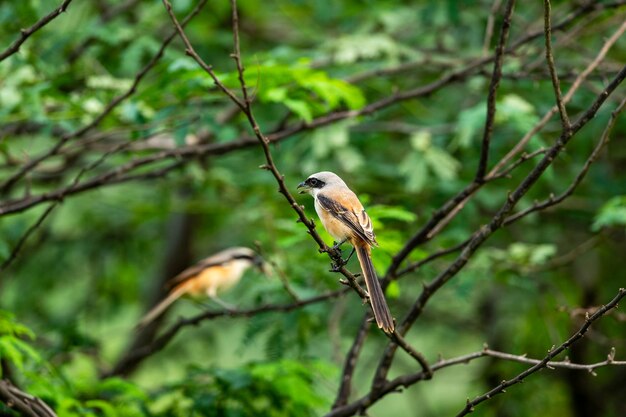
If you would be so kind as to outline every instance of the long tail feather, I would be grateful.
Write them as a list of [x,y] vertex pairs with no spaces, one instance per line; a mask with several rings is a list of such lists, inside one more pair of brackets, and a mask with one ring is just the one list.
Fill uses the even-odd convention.
[[148,312],[139,322],[136,327],[138,329],[144,328],[158,317],[175,301],[182,296],[185,292],[184,286],[180,285],[168,294],[168,296],[159,303]]
[[387,333],[392,333],[394,330],[394,322],[388,307],[381,287],[379,282],[373,265],[371,259],[369,246],[366,244],[357,244],[355,246],[359,262],[364,275],[367,288],[370,296],[370,300],[374,314],[378,327],[383,329]]

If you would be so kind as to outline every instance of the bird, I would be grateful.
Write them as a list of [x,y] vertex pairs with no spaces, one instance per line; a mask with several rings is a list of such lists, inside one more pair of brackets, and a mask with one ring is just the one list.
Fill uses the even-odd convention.
[[264,273],[265,264],[262,258],[252,249],[245,247],[232,247],[218,252],[200,261],[194,265],[186,269],[168,281],[167,286],[171,288],[166,297],[149,311],[138,323],[137,329],[143,328],[160,316],[171,304],[184,295],[189,295],[193,297],[206,296],[228,309],[232,309],[218,297],[218,293],[224,292],[238,283],[246,270],[252,266],[258,267]]
[[335,249],[348,240],[356,252],[365,281],[375,319],[379,328],[388,333],[393,333],[395,325],[376,274],[371,257],[371,247],[378,246],[370,218],[367,214],[357,196],[337,174],[327,171],[323,171],[311,175],[297,186],[300,194],[307,193],[313,196],[315,209],[325,229],[336,240]]

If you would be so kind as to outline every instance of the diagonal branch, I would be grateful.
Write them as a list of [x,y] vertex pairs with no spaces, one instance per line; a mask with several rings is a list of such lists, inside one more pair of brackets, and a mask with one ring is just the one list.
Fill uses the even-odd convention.
[[[461,209],[472,195],[476,193],[485,182],[502,177],[518,164],[514,163],[510,168],[500,171],[508,161],[521,151],[534,135],[541,130],[558,110],[556,105],[544,115],[544,116],[494,167],[486,177],[483,183],[479,184],[475,180],[448,201],[430,217],[429,221],[408,240],[404,247],[394,256],[385,276],[389,278],[393,277],[400,265],[412,251],[416,247],[426,242],[436,235]],[[578,76],[564,97],[562,102],[567,103],[589,75],[603,60],[610,49],[626,30],[626,22],[624,22],[614,34],[607,40],[594,59]],[[536,156],[532,154],[522,157],[519,163],[523,162],[531,156]]]
[[174,338],[179,331],[188,326],[195,326],[204,321],[224,317],[230,318],[249,317],[271,312],[287,312],[302,308],[306,306],[340,297],[348,292],[347,287],[342,289],[286,304],[269,304],[248,309],[238,310],[229,310],[207,311],[192,317],[180,319],[160,336],[152,341],[149,345],[144,346],[130,353],[111,370],[105,373],[103,377],[118,375],[121,369],[126,368],[130,362],[135,364],[166,347],[169,342]]
[[214,72],[212,66],[207,64],[197,53],[191,44],[183,29],[183,25],[180,24],[173,11],[171,3],[167,0],[163,0],[163,3],[176,29],[176,31],[186,47],[185,53],[196,61],[197,64],[210,76],[217,87],[233,101],[242,111],[245,110],[245,104],[229,89],[221,82]]
[[49,205],[33,224],[27,229],[17,242],[9,255],[6,260],[4,260],[0,266],[0,272],[4,272],[17,257],[21,250],[23,246],[32,233],[38,229],[57,206],[60,202],[56,201]]
[[0,380],[0,401],[7,405],[11,409],[19,411],[23,416],[32,417],[57,417],[54,411],[44,402],[39,398],[29,394],[21,390],[12,384],[7,380]]
[[[163,42],[161,46],[157,52],[145,66],[137,73],[130,87],[123,93],[117,96],[104,108],[102,112],[89,123],[75,131],[64,134],[52,148],[26,163],[19,170],[0,185],[0,194],[8,192],[20,179],[43,161],[57,154],[63,147],[69,141],[83,136],[101,123],[117,106],[136,92],[138,86],[148,72],[154,68],[164,54],[166,48],[176,36],[176,31],[173,31]],[[182,24],[185,25],[203,8],[208,0],[201,0],[193,11],[183,20]]]
[[[0,204],[0,216],[20,212],[47,201],[53,201],[63,196],[67,196],[103,186],[138,180],[157,178],[181,166],[186,159],[200,156],[217,155],[251,147],[257,144],[256,138],[244,137],[240,139],[225,143],[215,143],[195,145],[163,151],[141,158],[136,159],[107,173],[74,187],[66,187],[37,196],[23,198]],[[495,60],[493,56],[474,61],[461,68],[450,73],[429,84],[373,102],[358,110],[342,111],[330,113],[308,122],[299,122],[266,136],[269,141],[277,143],[296,134],[334,123],[348,118],[368,115],[392,105],[415,98],[427,96],[452,83],[464,80],[484,65]],[[446,212],[440,213],[441,217],[435,222],[429,223],[428,227],[417,233],[418,237],[410,240],[409,245],[401,251],[403,256],[394,258],[392,265],[395,270],[416,245],[424,242],[421,238],[427,235],[441,223],[446,223],[451,217],[451,213],[465,202],[461,199],[454,205],[449,205]],[[576,9],[569,15],[552,27],[553,31],[562,30],[585,14],[595,11],[620,8],[626,4],[626,0],[622,0],[611,3],[588,3]],[[175,162],[164,168],[138,175],[123,175],[126,173],[140,167],[161,161],[167,159],[177,159]],[[536,31],[521,37],[506,50],[507,54],[513,53],[522,46],[541,36],[542,31]],[[58,152],[59,148],[51,150],[37,161],[32,161],[18,176],[22,176],[40,162]],[[519,151],[525,145],[521,142],[490,172],[490,176]],[[602,49],[605,53],[617,36],[616,32]],[[563,99],[566,103],[569,94],[573,92],[574,86]],[[592,68],[588,67],[581,75],[591,72]],[[393,270],[389,270],[388,276],[392,276]],[[598,57],[596,64],[602,59]],[[475,191],[469,190],[468,195]]]
[[498,44],[495,55],[493,71],[491,79],[487,101],[487,115],[483,135],[480,158],[475,178],[476,182],[482,182],[484,178],[487,168],[489,152],[489,148],[495,121],[497,92],[502,75],[502,67],[505,50],[505,45],[508,38],[515,1],[516,0],[508,0],[505,10]]
[[[587,78],[599,65],[605,58],[608,52],[617,41],[623,35],[626,30],[626,20],[606,41],[596,56],[592,61],[576,78],[563,98],[563,105],[567,104],[572,98],[575,93]],[[556,105],[549,110],[533,128],[526,133],[523,137],[494,167],[490,172],[489,176],[495,175],[501,168],[526,146],[533,136],[537,134],[550,120],[554,114],[559,110]],[[554,26],[551,28],[554,30]]]
[[[543,368],[559,368],[592,371],[600,367],[607,366],[626,366],[626,361],[616,361],[614,350],[609,353],[605,361],[589,364],[580,364],[572,363],[567,360],[556,362],[551,360],[556,356],[561,353],[579,340],[594,322],[616,307],[619,301],[626,296],[626,289],[620,288],[616,296],[608,303],[586,319],[585,324],[571,337],[557,348],[552,348],[547,356],[541,360],[528,358],[524,355],[514,355],[485,348],[480,351],[449,359],[439,359],[430,366],[433,373],[445,368],[462,364],[466,364],[474,360],[484,357],[491,357],[523,363],[536,364],[532,368],[517,376],[524,375],[516,383],[520,382],[529,375]],[[427,374],[423,371],[399,376],[383,384],[379,390],[373,390],[362,397],[348,404],[334,409],[325,415],[325,417],[345,417],[364,412],[370,406],[386,395],[411,386],[416,383],[427,379]],[[480,397],[481,402],[491,398],[486,394]],[[478,403],[471,405],[472,410]],[[497,393],[503,393],[504,387]]]
[[582,182],[590,168],[606,145],[610,140],[610,134],[626,104],[626,98],[624,98],[612,113],[609,122],[603,132],[599,141],[580,171],[567,189],[558,196],[551,195],[548,199],[538,202],[527,208],[506,218],[504,225],[508,225],[533,212],[539,211],[558,204],[573,194],[577,187]]
[[346,405],[350,396],[352,384],[352,380],[358,359],[368,333],[368,330],[370,326],[370,317],[366,314],[363,318],[361,324],[351,347],[344,361],[344,365],[340,381],[340,386],[337,392],[337,396],[333,404],[332,409],[335,409]]
[[50,13],[42,18],[29,28],[21,29],[19,38],[14,41],[11,45],[0,54],[0,62],[12,55],[18,52],[22,44],[33,34],[45,26],[64,12],[65,12],[72,0],[64,0],[60,6],[55,9]]
[[550,0],[544,0],[544,21],[545,43],[545,51],[546,59],[550,74],[556,100],[556,105],[559,111],[563,130],[566,131],[570,129],[570,121],[563,100],[559,81],[553,54],[551,36],[552,38],[551,17],[551,5]]
[[[590,106],[571,127],[568,131],[563,131],[554,145],[550,147],[542,159],[521,182],[515,190],[508,196],[506,201],[489,222],[473,233],[468,244],[464,247],[460,255],[430,283],[426,285],[420,295],[398,327],[398,332],[403,335],[409,330],[414,322],[421,314],[426,304],[434,293],[457,274],[467,263],[475,251],[496,231],[502,227],[507,217],[521,199],[537,181],[543,173],[554,161],[574,135],[594,117],[600,107],[610,95],[623,81],[626,77],[626,65],[622,69],[600,94],[596,98]],[[383,386],[397,347],[395,344],[389,344],[379,363],[372,385],[373,390],[378,390]]]
[[616,307],[618,303],[626,294],[626,289],[620,288],[618,294],[608,303],[599,309],[592,315],[586,318],[585,322],[579,330],[561,345],[556,348],[551,349],[547,355],[540,361],[530,368],[511,379],[503,381],[496,387],[484,394],[475,398],[467,403],[461,412],[457,414],[457,417],[466,415],[474,411],[476,405],[488,400],[495,395],[505,392],[506,388],[521,382],[530,375],[544,368],[549,367],[549,364],[552,359],[567,349],[577,341],[582,338],[590,327],[592,323],[601,317],[610,310]]

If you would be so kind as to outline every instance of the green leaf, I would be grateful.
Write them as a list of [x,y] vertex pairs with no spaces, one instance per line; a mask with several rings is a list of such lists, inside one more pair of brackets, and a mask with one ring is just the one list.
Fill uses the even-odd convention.
[[435,147],[430,147],[424,154],[424,158],[430,168],[439,179],[446,181],[452,180],[457,178],[461,165],[454,157],[442,149]]
[[116,408],[111,404],[103,400],[95,399],[93,400],[89,400],[84,403],[88,407],[96,409],[102,412],[98,414],[107,417],[117,417],[118,415]]
[[306,101],[290,99],[283,99],[282,102],[286,107],[301,118],[308,123],[313,120],[313,114],[312,110],[309,106]]
[[597,213],[591,228],[594,231],[598,231],[604,227],[626,226],[626,195],[620,195],[612,198],[603,205]]
[[484,125],[486,117],[486,108],[484,103],[480,103],[475,106],[468,108],[460,112],[457,121],[455,143],[461,148],[467,148],[471,146],[480,129],[482,129]]
[[[305,121],[310,122],[315,116],[343,106],[353,109],[362,107],[366,102],[364,96],[359,88],[342,80],[331,78],[326,72],[312,68],[297,62],[289,66],[273,63],[269,63],[251,68],[246,74],[246,81],[249,86],[256,87],[257,98],[262,102],[277,103],[285,106]],[[238,84],[238,75],[234,72],[221,76],[224,83],[231,88],[236,88]]]
[[23,367],[24,359],[23,355],[19,348],[17,347],[17,343],[19,340],[11,336],[4,336],[0,338],[0,359],[4,359],[16,367],[19,371],[23,371]]
[[397,281],[395,280],[390,282],[387,288],[386,293],[387,297],[394,299],[398,298],[401,294],[400,287]]
[[368,207],[367,211],[369,215],[372,219],[389,219],[396,220],[404,222],[409,223],[413,222],[417,220],[417,215],[414,213],[405,209],[404,207],[398,206],[394,206],[384,205],[378,204],[380,205],[376,205]]
[[426,162],[421,154],[416,152],[413,152],[408,155],[401,163],[398,168],[400,173],[405,177],[405,186],[409,192],[418,193],[423,189],[427,182],[429,176],[428,173],[428,168]]

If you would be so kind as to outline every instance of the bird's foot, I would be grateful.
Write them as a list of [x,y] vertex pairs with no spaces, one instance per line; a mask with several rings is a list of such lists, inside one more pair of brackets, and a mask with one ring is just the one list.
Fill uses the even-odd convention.
[[334,241],[333,244],[334,245],[330,248],[331,250],[332,251],[337,251],[341,253],[341,251],[340,246],[346,241],[345,239],[339,242]]
[[225,310],[232,313],[233,312],[237,310],[237,307],[234,305],[226,302],[222,300],[218,297],[217,296],[213,296],[212,298],[211,296],[212,301],[213,301],[218,304]]
[[340,271],[343,267],[346,264],[344,264],[342,259],[337,260],[339,261],[335,261],[331,262],[330,267],[330,272],[340,272]]

